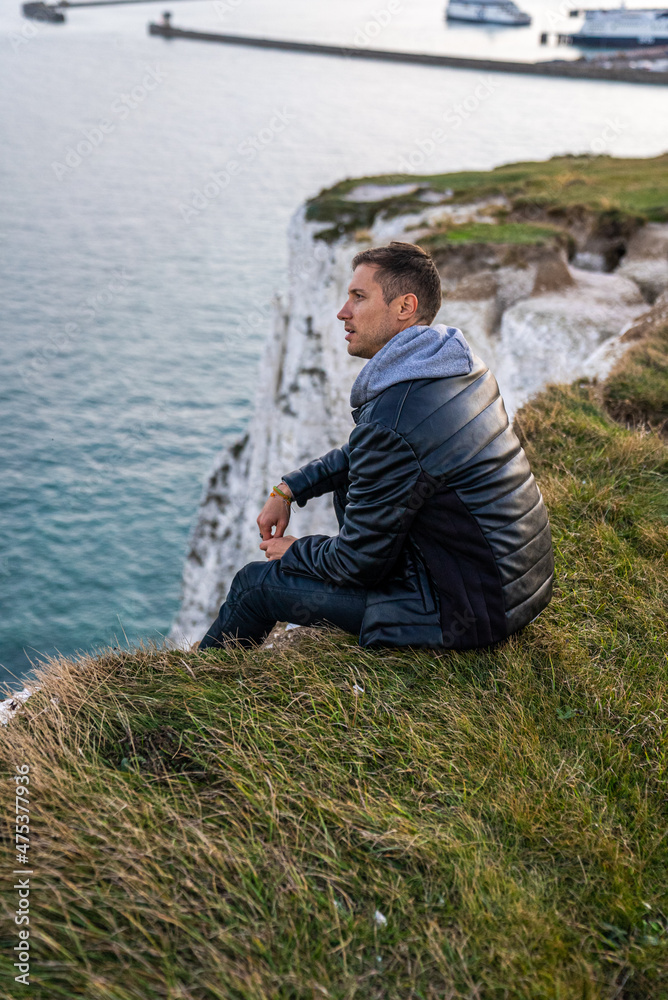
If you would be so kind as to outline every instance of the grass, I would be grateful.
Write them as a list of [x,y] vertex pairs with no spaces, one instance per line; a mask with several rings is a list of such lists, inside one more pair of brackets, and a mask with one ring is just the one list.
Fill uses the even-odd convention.
[[[533,161],[504,165],[489,171],[469,171],[433,175],[395,174],[345,180],[322,192],[307,204],[307,219],[331,224],[317,235],[330,243],[355,230],[370,228],[377,217],[424,211],[427,206],[418,197],[421,191],[441,192],[447,203],[467,203],[499,196],[506,197],[514,211],[547,213],[554,221],[571,219],[574,215],[590,214],[603,233],[612,230],[627,235],[645,221],[668,221],[668,154],[652,158],[615,158],[605,155],[558,156],[545,161]],[[394,184],[412,182],[418,187],[415,192],[371,202],[347,201],[347,195],[361,183]]]
[[[630,348],[621,364],[609,377],[604,388],[604,398],[607,409],[619,420],[629,421],[664,430],[668,427],[668,298],[662,306],[657,305],[650,315],[658,319],[638,323],[636,329],[641,336],[640,342]],[[645,327],[647,322],[651,323],[650,336],[646,335]]]
[[[661,1000],[668,997],[668,769],[666,600],[668,587],[668,448],[656,430],[627,428],[611,419],[605,392],[652,384],[652,409],[668,404],[667,384],[651,368],[667,344],[665,326],[638,342],[605,386],[588,383],[551,387],[520,411],[516,423],[550,511],[558,584],[551,605],[526,630],[495,651],[363,650],[352,636],[333,630],[305,630],[290,647],[182,653],[160,649],[110,650],[96,658],[54,661],[41,672],[42,687],[0,733],[3,768],[3,871],[13,878],[13,777],[16,765],[29,764],[31,800],[30,995],[35,1000],[315,1000],[446,1000]],[[8,880],[3,896],[0,996],[18,998],[29,991],[13,981],[16,893]]]
[[432,250],[451,243],[474,243],[520,245],[543,245],[553,243],[561,244],[563,240],[563,232],[555,227],[542,226],[529,223],[519,223],[501,222],[496,224],[492,223],[471,223],[451,226],[444,230],[435,232],[423,238],[420,244],[426,249]]

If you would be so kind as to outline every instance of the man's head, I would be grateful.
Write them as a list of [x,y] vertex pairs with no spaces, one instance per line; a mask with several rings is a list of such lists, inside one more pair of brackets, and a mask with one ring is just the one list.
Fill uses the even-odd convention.
[[393,241],[388,246],[369,249],[358,253],[352,261],[353,276],[348,289],[348,299],[336,317],[344,322],[349,355],[370,359],[397,333],[413,325],[430,325],[441,306],[441,284],[438,272],[429,254],[416,245]]

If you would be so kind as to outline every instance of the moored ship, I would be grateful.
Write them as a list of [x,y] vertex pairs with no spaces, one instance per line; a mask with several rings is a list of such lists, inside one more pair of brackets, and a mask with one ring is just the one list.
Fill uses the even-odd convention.
[[450,0],[446,9],[446,20],[483,24],[512,25],[523,26],[531,24],[531,17],[519,8],[513,0]]
[[590,47],[623,48],[668,44],[668,9],[629,9],[622,6],[615,9],[570,10],[570,16],[584,15],[584,22],[579,31],[566,38],[574,45]]

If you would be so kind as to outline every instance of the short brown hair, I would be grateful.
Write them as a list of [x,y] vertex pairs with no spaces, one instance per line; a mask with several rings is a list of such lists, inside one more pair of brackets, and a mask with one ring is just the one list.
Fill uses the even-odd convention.
[[365,250],[357,254],[352,261],[353,272],[360,264],[378,266],[376,280],[382,289],[384,301],[388,304],[399,295],[413,293],[417,296],[419,318],[428,324],[432,322],[441,307],[442,297],[440,276],[430,255],[418,245],[393,240],[389,245]]

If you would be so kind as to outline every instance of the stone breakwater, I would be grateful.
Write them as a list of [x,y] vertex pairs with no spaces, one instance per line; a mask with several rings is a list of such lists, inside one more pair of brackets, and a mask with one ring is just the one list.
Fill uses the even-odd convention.
[[148,27],[149,34],[172,39],[182,38],[191,40],[348,58],[412,64],[427,66],[551,77],[632,82],[665,86],[668,82],[668,72],[619,64],[603,65],[585,60],[556,60],[533,62],[482,59],[470,57],[461,57],[424,53],[345,46],[196,31],[176,28],[168,22],[163,24],[150,23]]
[[[335,317],[346,296],[351,258],[360,249],[398,239],[418,242],[447,225],[495,223],[495,213],[508,207],[501,196],[467,205],[447,203],[447,192],[420,191],[425,210],[402,214],[380,213],[370,228],[329,241],[318,238],[324,223],[307,220],[304,206],[295,214],[289,229],[289,283],[286,297],[275,300],[273,324],[259,370],[255,410],[246,435],[217,456],[206,482],[184,569],[182,605],[169,637],[179,645],[199,639],[217,613],[236,571],[248,561],[266,559],[260,548],[256,518],[272,485],[285,473],[345,442],[352,428],[348,391],[364,362],[347,354],[342,325]],[[606,247],[593,243],[585,231],[579,233],[570,260],[560,245],[508,246],[497,243],[434,247],[433,255],[442,277],[444,302],[436,321],[460,327],[474,349],[495,371],[511,419],[519,406],[550,382],[567,382],[579,377],[605,377],[628,345],[623,335],[668,285],[668,226],[655,224],[643,228],[630,242],[620,267],[606,271]],[[293,511],[289,533],[337,533],[338,527],[327,495]],[[393,191],[404,196],[405,188],[361,184],[347,195],[349,201],[380,201]]]

